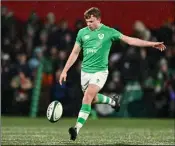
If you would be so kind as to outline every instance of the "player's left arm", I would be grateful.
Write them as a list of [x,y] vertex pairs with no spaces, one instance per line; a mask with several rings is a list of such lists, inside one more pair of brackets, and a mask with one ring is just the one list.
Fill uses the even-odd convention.
[[151,47],[161,50],[159,51],[163,51],[167,48],[166,47],[163,42],[155,42],[147,41],[136,38],[130,37],[122,34],[120,38],[120,40],[121,40],[126,43],[133,46],[142,47]]

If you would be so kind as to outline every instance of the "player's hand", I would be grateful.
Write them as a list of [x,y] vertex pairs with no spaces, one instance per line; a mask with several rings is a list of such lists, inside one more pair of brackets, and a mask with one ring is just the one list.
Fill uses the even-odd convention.
[[60,76],[59,81],[60,85],[62,85],[63,81],[65,82],[67,77],[67,72],[65,72],[63,71]]
[[153,47],[160,50],[160,51],[164,51],[166,49],[166,45],[165,47],[164,42],[155,42],[153,45]]

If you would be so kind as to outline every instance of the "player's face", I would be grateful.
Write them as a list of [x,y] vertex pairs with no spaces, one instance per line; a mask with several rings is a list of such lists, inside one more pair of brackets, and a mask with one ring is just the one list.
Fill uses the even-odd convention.
[[99,25],[101,20],[100,18],[97,18],[92,15],[91,14],[91,18],[87,19],[86,20],[87,26],[92,30],[96,29],[96,27],[97,29]]

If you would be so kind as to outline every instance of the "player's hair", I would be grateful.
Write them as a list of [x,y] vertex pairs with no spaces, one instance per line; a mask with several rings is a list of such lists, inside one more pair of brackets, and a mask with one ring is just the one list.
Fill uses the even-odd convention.
[[84,16],[85,19],[87,19],[91,18],[91,14],[92,15],[97,18],[101,18],[101,14],[100,10],[96,7],[93,7],[85,11]]

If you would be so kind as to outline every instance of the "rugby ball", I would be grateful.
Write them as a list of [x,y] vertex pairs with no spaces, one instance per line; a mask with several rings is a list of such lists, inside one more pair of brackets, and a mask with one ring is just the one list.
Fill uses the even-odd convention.
[[50,103],[47,109],[47,111],[46,115],[48,120],[53,123],[58,121],[61,117],[63,112],[63,108],[61,103],[58,101],[54,101]]

